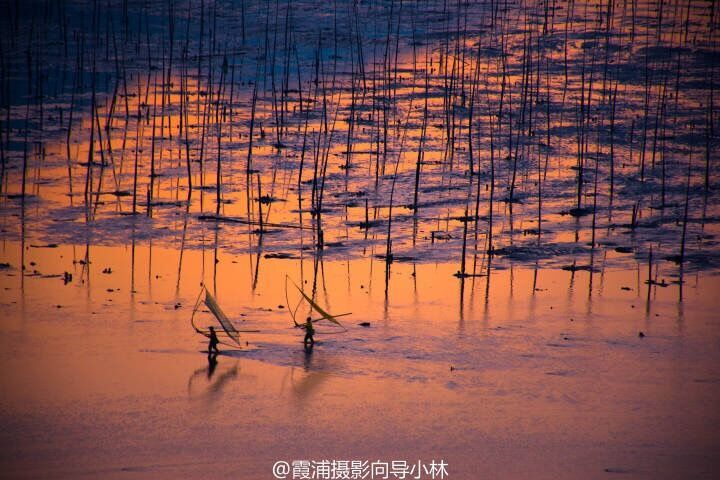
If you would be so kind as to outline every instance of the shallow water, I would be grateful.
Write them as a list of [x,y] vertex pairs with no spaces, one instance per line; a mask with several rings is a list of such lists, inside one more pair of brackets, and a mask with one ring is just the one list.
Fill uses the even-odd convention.
[[[62,2],[41,14],[22,7],[0,21],[3,31],[1,124],[0,293],[0,469],[2,478],[270,478],[275,460],[446,460],[450,478],[714,478],[720,465],[720,328],[715,317],[719,284],[716,74],[718,12],[708,3],[662,2],[615,2],[608,17],[607,4],[519,3],[368,2],[327,4],[244,2],[136,5],[125,15],[121,5],[101,5],[95,41],[89,8],[81,2]],[[242,349],[225,347],[213,365],[189,322],[203,283],[241,331]],[[328,311],[338,314],[347,331],[320,325],[315,350],[306,355],[289,313],[301,299],[287,279],[296,282]],[[210,326],[213,317],[200,305],[195,322]]]
[[[134,272],[130,247],[93,247],[90,265],[75,264],[80,248],[30,249],[26,257],[42,275],[26,277],[22,292],[19,277],[7,272],[2,278],[4,319],[2,340],[3,388],[3,463],[9,477],[122,477],[133,471],[148,477],[199,476],[209,468],[216,477],[267,478],[275,460],[339,458],[430,460],[443,457],[455,479],[475,476],[566,478],[607,476],[606,469],[655,478],[711,476],[716,469],[719,379],[717,374],[718,328],[713,311],[718,277],[699,273],[686,283],[684,303],[677,303],[677,286],[652,287],[649,312],[645,287],[634,272],[608,269],[597,274],[589,291],[590,273],[543,269],[536,272],[518,267],[493,273],[485,302],[486,278],[480,279],[461,307],[451,265],[427,264],[397,267],[385,302],[383,268],[371,271],[367,260],[325,263],[325,278],[344,278],[343,284],[325,282],[320,298],[335,311],[353,310],[344,335],[320,335],[314,353],[306,356],[284,308],[284,274],[300,275],[301,261],[262,259],[257,279],[249,267],[252,257],[223,255],[213,270],[213,252],[186,252],[178,288],[177,250],[136,245]],[[215,285],[218,300],[240,329],[261,329],[263,333],[242,335],[249,344],[241,351],[225,349],[211,375],[201,342],[188,324],[203,266]],[[41,276],[67,270],[74,273],[72,283]],[[438,289],[437,277],[453,280],[451,291]],[[200,311],[199,324],[210,324],[211,316]],[[356,324],[369,320],[368,329]]]

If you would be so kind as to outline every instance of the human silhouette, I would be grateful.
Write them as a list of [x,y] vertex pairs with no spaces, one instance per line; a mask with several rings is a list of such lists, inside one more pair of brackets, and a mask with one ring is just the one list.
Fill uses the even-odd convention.
[[208,339],[209,337],[208,354],[209,356],[213,354],[213,352],[216,354],[220,352],[217,346],[219,342],[219,340],[216,334],[214,327],[210,325],[209,330],[210,334],[209,332]]
[[313,326],[311,317],[307,317],[305,325],[303,327],[305,330],[304,345],[306,349],[311,349],[314,345],[314,337],[315,331]]

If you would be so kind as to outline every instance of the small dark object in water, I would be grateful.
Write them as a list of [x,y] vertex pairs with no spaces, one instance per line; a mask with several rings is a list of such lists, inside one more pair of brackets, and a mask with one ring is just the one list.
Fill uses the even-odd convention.
[[0,269],[8,269],[10,268],[10,264],[8,263],[0,263]]
[[284,306],[284,305],[279,304],[278,307],[280,309],[286,308]]
[[586,208],[572,208],[568,210],[559,212],[562,215],[570,215],[577,218],[580,217],[588,215],[592,213],[592,209]]
[[640,338],[644,338],[645,336],[645,335],[641,330],[638,334],[639,339]]
[[370,327],[370,322],[362,322],[358,324],[359,326],[366,327]]
[[663,258],[666,260],[674,263],[679,264],[683,261],[683,258],[679,255],[670,255]]
[[[456,277],[460,278],[481,277],[487,275],[485,274],[467,273],[463,273],[459,271],[458,271],[452,275]],[[414,276],[414,272],[412,275]]]
[[264,195],[255,201],[259,201],[261,204],[268,205],[275,202],[282,201],[277,198],[273,197],[269,195]]
[[588,265],[569,265],[561,267],[562,270],[574,272],[579,271],[586,271],[593,272],[595,271],[592,266]]
[[472,222],[476,221],[479,217],[475,215],[464,215],[466,216],[453,217],[450,219],[455,220],[456,220],[462,223]]
[[614,473],[621,474],[630,473],[629,471],[621,468],[614,468],[610,467],[612,468],[606,468],[603,470],[607,473]]
[[620,288],[622,289],[620,290],[631,291],[632,289],[630,287],[624,286]]
[[454,237],[450,234],[442,231],[431,231],[431,239],[434,244],[435,239],[436,240],[450,240]]
[[269,253],[264,255],[265,258],[272,259],[291,259],[294,257],[290,254],[282,252],[277,252],[279,253]]
[[450,367],[450,371],[454,371],[455,369],[455,367],[451,365]]

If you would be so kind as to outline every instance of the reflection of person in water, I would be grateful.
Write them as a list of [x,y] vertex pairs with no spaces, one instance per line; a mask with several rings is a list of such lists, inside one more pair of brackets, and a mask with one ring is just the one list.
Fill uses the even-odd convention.
[[208,380],[212,377],[218,364],[217,357],[217,353],[213,354],[209,354],[208,357],[208,363],[207,376]]
[[303,327],[305,330],[304,345],[306,349],[310,348],[311,349],[314,345],[314,338],[315,331],[313,326],[311,317],[307,317],[305,325]]
[[216,354],[220,352],[217,346],[219,342],[219,340],[216,334],[214,327],[210,325],[209,329],[209,333],[208,338],[209,338],[208,351],[209,356],[213,354],[213,352]]

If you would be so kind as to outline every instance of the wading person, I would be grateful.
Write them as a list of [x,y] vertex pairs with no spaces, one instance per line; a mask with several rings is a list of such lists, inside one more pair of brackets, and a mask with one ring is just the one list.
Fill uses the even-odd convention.
[[217,346],[219,342],[219,340],[216,334],[214,327],[210,326],[208,331],[210,332],[208,336],[209,340],[208,349],[208,355],[210,355],[219,353],[219,350]]
[[314,346],[314,338],[315,331],[313,326],[311,317],[307,317],[305,325],[303,327],[305,330],[304,345],[306,349]]

